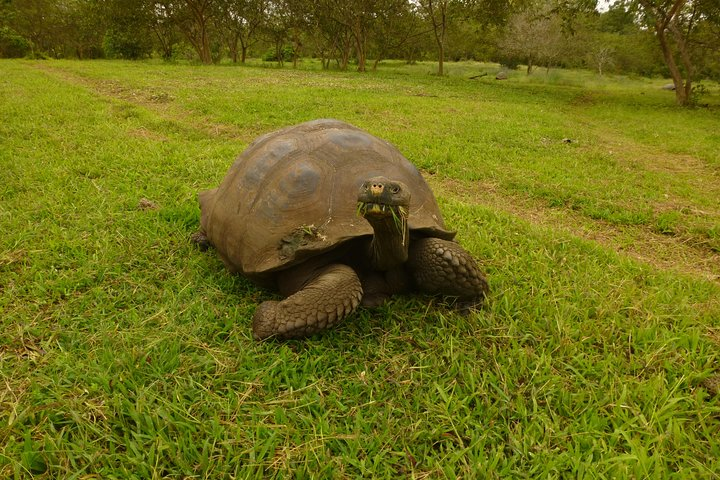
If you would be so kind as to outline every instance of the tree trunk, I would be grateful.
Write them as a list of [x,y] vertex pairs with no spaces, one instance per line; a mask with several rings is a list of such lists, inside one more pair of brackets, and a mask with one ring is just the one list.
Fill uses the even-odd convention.
[[[679,30],[676,21],[677,16],[688,0],[674,0],[667,12],[660,10],[647,0],[639,0],[645,11],[653,14],[656,18],[654,29],[661,47],[664,59],[672,78],[675,87],[676,101],[678,105],[685,106],[689,104],[691,91],[693,70],[683,34]],[[684,80],[667,37],[668,28],[673,33],[686,71],[686,79]]]
[[444,73],[444,55],[445,57],[444,48],[444,42],[440,42],[438,44],[439,50],[438,71],[438,75],[443,77]]
[[357,71],[360,72],[365,72],[366,70],[366,57],[364,49],[359,48],[357,52],[357,56],[358,64]]
[[237,33],[233,33],[231,38],[228,43],[228,47],[233,64],[238,62],[238,56],[239,48],[238,50],[239,36]]
[[241,34],[239,36],[240,49],[241,57],[241,63],[245,64],[248,48],[249,50],[249,43],[247,39]]
[[684,106],[688,104],[689,100],[689,96],[687,93],[686,86],[683,81],[682,74],[676,62],[667,38],[665,27],[659,19],[656,23],[656,32],[662,51],[665,62],[670,72],[675,87],[676,101],[679,105]]
[[296,69],[298,64],[299,54],[301,47],[302,49],[302,44],[299,33],[296,31],[294,31],[293,40],[293,68]]
[[532,56],[529,56],[528,58],[528,62],[526,74],[527,76],[531,75],[533,67],[533,60]]
[[210,49],[207,25],[208,20],[206,15],[208,6],[208,4],[201,2],[189,2],[188,5],[194,19],[195,27],[197,30],[196,35],[189,34],[190,36],[194,36],[194,42],[191,38],[191,41],[194,45],[202,63],[205,64],[212,64],[212,58]]
[[351,47],[347,46],[346,47],[342,49],[340,58],[338,64],[338,68],[343,71],[346,71],[349,62],[350,52],[350,48]]
[[357,72],[366,72],[366,37],[365,30],[359,18],[356,18],[352,29],[352,33],[355,40],[355,44],[358,64]]
[[[676,21],[670,23],[670,30],[673,34],[676,40],[681,60],[685,69],[685,75],[684,96],[683,96],[685,103],[682,104],[684,105],[688,104],[691,100],[692,86],[692,81],[694,73],[694,69],[692,63],[685,39],[685,38],[679,28]],[[677,98],[677,92],[676,94],[676,100]]]
[[201,44],[202,50],[201,61],[205,64],[212,64],[212,56],[210,50],[209,39],[207,29],[205,25],[203,25],[201,31]]
[[444,76],[444,70],[445,44],[447,24],[447,0],[440,0],[439,11],[439,20],[436,16],[436,10],[432,0],[429,0],[426,7],[428,13],[431,19],[433,31],[438,48],[438,76]]
[[283,44],[282,40],[277,40],[276,38],[275,45],[276,59],[279,67],[283,67],[284,63],[284,57]]
[[168,60],[172,58],[172,44],[168,41],[160,34],[159,30],[154,27],[152,29],[159,43],[162,51],[161,55],[164,60]]

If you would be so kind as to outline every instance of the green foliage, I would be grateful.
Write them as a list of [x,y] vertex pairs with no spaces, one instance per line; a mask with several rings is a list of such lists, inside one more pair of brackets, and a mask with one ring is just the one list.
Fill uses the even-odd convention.
[[153,50],[152,33],[148,26],[152,23],[152,17],[144,4],[144,0],[112,0],[105,4],[106,14],[108,18],[108,25],[103,37],[103,50],[107,58],[118,58],[134,60],[149,57]]
[[[183,2],[139,0],[67,1],[29,0],[22,2],[6,2],[1,6],[0,20],[13,33],[2,41],[7,55],[21,56],[30,44],[34,52],[57,58],[92,58],[101,57],[139,59],[154,55],[167,60],[186,59],[186,55],[173,55],[181,41],[194,50],[193,56],[205,63],[220,63],[227,55],[236,60],[250,49],[266,61],[289,61],[293,59],[286,46],[281,58],[275,50],[278,45],[292,45],[298,56],[324,58],[326,69],[332,64],[345,71],[353,61],[359,68],[387,58],[402,59],[410,62],[437,59],[438,49],[431,20],[421,2],[386,0],[362,4],[341,4],[326,0],[320,2],[208,1],[188,0]],[[497,61],[511,65],[531,62],[544,66],[596,67],[598,44],[611,44],[615,60],[602,71],[629,74],[655,75],[666,71],[656,39],[635,22],[636,11],[628,7],[628,2],[617,2],[602,14],[593,11],[594,2],[512,2],[493,0],[480,2],[439,2],[447,7],[443,29],[445,58],[451,61],[472,60]],[[699,74],[705,78],[718,78],[718,67],[712,47],[717,44],[717,16],[708,14],[697,25],[698,34],[693,41],[693,61]],[[542,27],[522,36],[522,47],[508,42],[507,29],[513,30],[513,19],[525,14],[520,25]],[[703,12],[713,12],[703,2]]]
[[22,36],[12,29],[8,27],[0,27],[0,58],[21,58],[26,56],[32,52],[32,44],[29,40]]
[[705,84],[701,83],[697,83],[692,87],[691,98],[691,105],[698,105],[702,101],[703,97],[707,97],[710,92],[708,88]]
[[266,50],[261,59],[266,62],[277,62],[281,60],[284,62],[288,62],[292,61],[294,54],[294,50],[292,46],[283,46],[281,49],[282,58],[280,60],[277,50],[274,48],[270,48]]
[[598,26],[599,31],[618,34],[631,34],[637,31],[636,18],[633,11],[627,7],[626,2],[615,2],[608,7],[607,11],[603,12],[599,17]]
[[107,58],[117,58],[134,60],[149,57],[152,51],[152,45],[146,37],[139,36],[135,34],[137,32],[123,32],[111,29],[105,32],[105,36],[103,40],[103,50]]
[[[720,400],[716,387],[720,325],[718,168],[720,87],[708,82],[707,108],[674,109],[672,96],[659,88],[665,81],[556,70],[552,75],[511,73],[508,81],[467,77],[499,66],[471,63],[448,64],[447,77],[431,76],[432,63],[383,62],[375,74],[328,72],[308,59],[299,70],[246,67],[203,67],[157,62],[4,61],[0,86],[0,164],[0,385],[0,478],[474,478],[480,472],[490,478],[711,478],[720,468]],[[276,297],[227,272],[215,253],[197,251],[187,238],[198,227],[197,191],[218,185],[237,154],[259,135],[288,124],[321,117],[340,117],[392,142],[419,166],[437,194],[446,222],[487,271],[492,291],[487,307],[463,317],[437,298],[404,295],[377,309],[361,309],[340,327],[305,341],[256,343],[248,328],[258,302]]]

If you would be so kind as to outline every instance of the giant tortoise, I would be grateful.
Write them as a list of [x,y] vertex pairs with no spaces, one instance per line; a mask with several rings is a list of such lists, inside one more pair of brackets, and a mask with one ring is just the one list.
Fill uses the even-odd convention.
[[465,304],[480,305],[488,291],[488,285],[474,258],[453,240],[455,233],[447,229],[433,194],[418,170],[393,145],[349,124],[336,120],[322,119],[304,123],[264,135],[252,143],[233,164],[219,187],[200,193],[201,229],[193,239],[203,246],[214,246],[227,268],[265,286],[275,288],[285,297],[283,301],[265,301],[256,310],[252,324],[254,338],[296,338],[313,334],[336,324],[349,315],[360,305],[373,306],[380,304],[392,294],[414,290],[457,297]]

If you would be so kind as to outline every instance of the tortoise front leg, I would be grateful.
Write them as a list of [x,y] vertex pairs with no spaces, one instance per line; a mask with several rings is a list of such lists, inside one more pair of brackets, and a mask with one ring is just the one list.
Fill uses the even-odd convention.
[[460,297],[461,301],[480,304],[488,293],[488,285],[474,258],[457,243],[437,238],[420,238],[412,241],[409,249],[408,267],[417,286],[420,290],[429,293],[442,294]]
[[357,275],[351,267],[340,264],[331,264],[318,271],[300,290],[281,301],[265,301],[257,308],[253,318],[253,336],[257,341],[273,336],[284,339],[305,337],[326,329],[338,323],[356,309],[362,299],[363,291]]

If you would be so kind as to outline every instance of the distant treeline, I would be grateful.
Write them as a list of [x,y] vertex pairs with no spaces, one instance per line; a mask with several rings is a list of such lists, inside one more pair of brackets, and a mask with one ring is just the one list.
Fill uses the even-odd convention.
[[445,60],[469,59],[500,62],[510,67],[522,64],[525,68],[562,66],[595,68],[599,73],[617,72],[647,75],[672,74],[675,67],[681,79],[720,77],[720,3],[716,0],[619,0],[603,12],[596,10],[595,0],[0,0],[0,57],[111,58],[139,59],[156,56],[169,60],[187,59],[209,64],[229,58],[234,62],[244,62],[249,55],[280,63],[291,62],[310,56],[321,59],[324,68],[364,70],[374,68],[381,59],[436,60],[441,74]]

